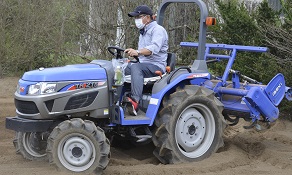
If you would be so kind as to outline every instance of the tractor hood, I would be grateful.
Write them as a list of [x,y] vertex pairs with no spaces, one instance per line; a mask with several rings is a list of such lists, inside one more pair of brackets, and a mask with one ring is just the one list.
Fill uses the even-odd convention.
[[48,82],[65,81],[69,81],[90,80],[104,80],[107,78],[105,69],[99,65],[97,64],[78,64],[74,65],[69,65],[62,67],[44,68],[40,68],[40,69],[27,72],[22,76],[22,80],[26,81],[41,82]]

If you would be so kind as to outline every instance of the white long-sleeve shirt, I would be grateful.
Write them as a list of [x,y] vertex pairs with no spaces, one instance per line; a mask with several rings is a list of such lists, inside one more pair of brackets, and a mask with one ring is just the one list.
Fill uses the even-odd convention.
[[151,51],[153,53],[152,54],[148,56],[140,55],[139,58],[140,63],[151,63],[158,66],[165,72],[167,56],[168,44],[168,35],[166,31],[162,26],[158,25],[156,21],[154,21],[150,23],[143,29],[145,30],[143,35],[141,34],[140,33],[138,45],[138,50],[145,48]]

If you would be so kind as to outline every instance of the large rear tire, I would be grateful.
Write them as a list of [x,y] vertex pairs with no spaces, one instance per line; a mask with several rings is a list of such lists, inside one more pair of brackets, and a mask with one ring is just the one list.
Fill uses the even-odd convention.
[[55,165],[59,169],[65,171],[83,173],[92,173],[101,174],[102,172],[107,166],[109,162],[110,154],[110,144],[108,139],[106,138],[103,130],[95,125],[93,122],[87,120],[83,121],[82,119],[77,118],[73,119],[64,121],[54,128],[48,139],[47,152],[49,159],[50,163]]
[[15,138],[13,141],[14,146],[16,150],[16,153],[20,153],[25,159],[32,160],[42,161],[47,159],[46,150],[47,139],[41,135],[43,133],[27,132],[16,132],[15,137]]
[[163,101],[163,107],[160,111],[158,116],[155,120],[155,124],[157,128],[153,135],[153,142],[156,147],[154,154],[161,162],[166,164],[170,163],[187,162],[199,161],[205,159],[215,152],[224,145],[222,135],[226,125],[224,118],[222,115],[223,105],[214,95],[213,91],[199,86],[194,86],[188,85],[182,89],[178,88],[175,92],[168,97],[165,97]]

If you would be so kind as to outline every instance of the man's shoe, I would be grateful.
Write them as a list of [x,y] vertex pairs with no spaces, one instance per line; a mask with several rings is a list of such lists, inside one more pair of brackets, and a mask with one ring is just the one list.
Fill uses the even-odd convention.
[[130,115],[137,116],[138,108],[138,103],[134,101],[134,100],[129,97],[126,97],[124,101],[125,102],[127,103],[126,107],[127,107],[128,112]]

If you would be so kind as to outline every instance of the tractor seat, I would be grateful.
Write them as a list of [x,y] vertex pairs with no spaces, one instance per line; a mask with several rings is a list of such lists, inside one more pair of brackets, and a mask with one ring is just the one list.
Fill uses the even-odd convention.
[[[167,56],[167,60],[166,73],[162,74],[162,72],[160,71],[156,71],[157,76],[148,78],[144,78],[144,85],[146,85],[149,81],[149,83],[151,82],[153,83],[160,79],[161,79],[161,77],[165,75],[167,73],[169,73],[175,69],[176,59],[176,55],[177,54],[168,52]],[[125,77],[125,82],[130,83],[131,83],[131,77],[132,76],[128,75],[126,76]]]
[[175,69],[176,59],[176,54],[174,53],[170,53],[169,51],[167,58],[167,68],[169,65],[170,69],[170,72],[174,70]]

